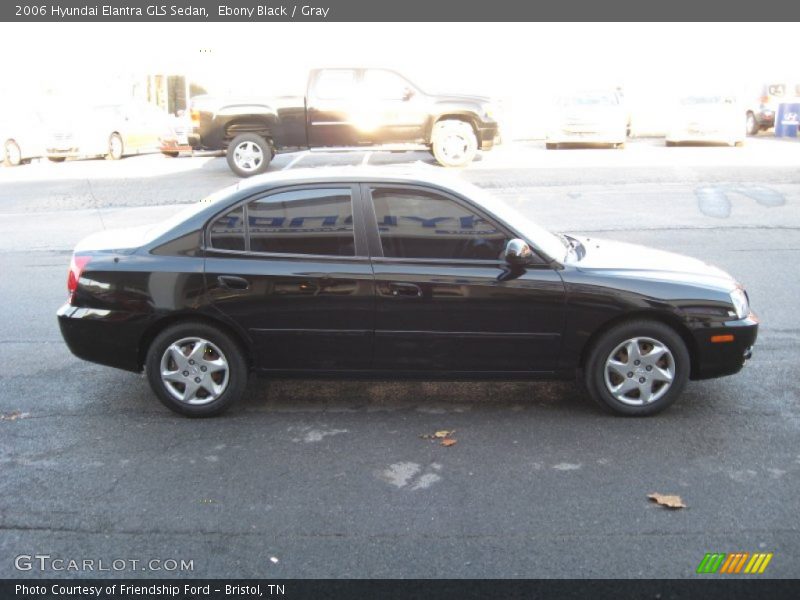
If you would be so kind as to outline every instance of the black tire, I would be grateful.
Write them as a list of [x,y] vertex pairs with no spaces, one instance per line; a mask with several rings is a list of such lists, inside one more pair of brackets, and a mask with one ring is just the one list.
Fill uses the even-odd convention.
[[229,168],[237,175],[241,177],[248,177],[266,172],[274,154],[271,143],[261,136],[254,133],[245,133],[235,137],[228,146],[226,157]]
[[124,143],[121,136],[116,132],[109,135],[107,158],[111,160],[119,160],[123,158],[124,154]]
[[176,158],[179,156],[179,152],[162,152],[163,155],[170,158]]
[[[245,353],[239,344],[229,335],[217,327],[199,322],[183,322],[166,328],[153,341],[148,350],[145,364],[147,377],[151,387],[163,404],[175,412],[190,417],[208,417],[220,414],[241,398],[245,391],[248,374],[248,367]],[[199,338],[208,342],[219,350],[227,364],[227,383],[219,397],[204,404],[190,404],[174,397],[161,377],[161,363],[169,346],[187,338]],[[197,372],[195,374],[204,378],[214,376],[210,372],[206,374]],[[195,371],[204,368],[194,363],[191,368]],[[208,355],[214,355],[209,346]],[[201,388],[198,395],[204,392],[205,388]],[[180,390],[185,392],[185,386]]]
[[48,155],[48,159],[50,162],[57,163],[61,163],[65,161],[67,157],[49,156]]
[[546,142],[546,149],[549,150],[557,150],[559,147],[558,143],[556,143]]
[[761,128],[753,112],[748,111],[746,115],[746,133],[750,136],[754,136],[758,134]]
[[3,160],[6,165],[11,166],[19,166],[23,163],[21,151],[17,143],[12,138],[4,143],[3,152]]
[[474,129],[468,122],[452,119],[444,119],[434,125],[431,137],[432,152],[437,162],[443,167],[463,167],[472,162],[477,154],[478,148],[477,138]]
[[[663,411],[677,399],[688,381],[690,369],[690,355],[684,342],[675,330],[661,322],[646,320],[633,320],[618,325],[603,334],[593,345],[589,353],[583,373],[583,382],[591,398],[604,409],[618,415],[627,416],[648,416]],[[612,352],[621,344],[634,338],[650,338],[666,346],[672,355],[674,370],[672,382],[663,395],[650,403],[641,405],[628,404],[616,398],[611,392],[606,384],[606,363]],[[647,372],[642,372],[638,375],[645,377],[649,376]]]

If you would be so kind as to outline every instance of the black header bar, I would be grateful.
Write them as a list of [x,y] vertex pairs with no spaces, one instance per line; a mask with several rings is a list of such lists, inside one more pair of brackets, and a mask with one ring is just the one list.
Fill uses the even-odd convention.
[[765,0],[756,4],[740,2],[723,4],[715,0],[672,0],[665,2],[650,0],[495,0],[484,2],[469,0],[296,0],[259,1],[255,0],[181,0],[177,2],[146,0],[9,0],[0,3],[0,21],[15,22],[138,22],[456,22],[552,22],[557,21],[580,22],[585,21],[600,22],[673,21],[696,22],[746,22],[757,21],[792,22],[800,20],[800,3],[783,0]]

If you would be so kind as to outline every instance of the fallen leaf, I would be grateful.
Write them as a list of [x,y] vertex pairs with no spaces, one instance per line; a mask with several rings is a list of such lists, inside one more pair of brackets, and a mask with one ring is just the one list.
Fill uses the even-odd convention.
[[452,438],[446,438],[442,440],[441,445],[447,447],[451,446],[457,443],[457,440]]
[[449,431],[447,430],[439,430],[434,433],[434,437],[437,438],[445,438],[449,437],[453,432],[454,434],[454,430]]
[[657,493],[650,493],[648,498],[660,505],[672,509],[686,508],[686,506],[679,495],[665,495]]

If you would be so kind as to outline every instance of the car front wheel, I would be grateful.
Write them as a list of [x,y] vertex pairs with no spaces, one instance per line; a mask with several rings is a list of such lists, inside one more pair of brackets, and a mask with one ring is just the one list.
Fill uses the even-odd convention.
[[584,382],[591,398],[604,408],[616,414],[630,416],[645,416],[660,412],[673,403],[681,393],[689,377],[690,357],[684,341],[672,328],[660,322],[637,320],[615,326],[601,336],[590,351],[585,367]]
[[755,117],[754,113],[748,112],[746,116],[746,131],[749,136],[754,136],[758,134],[760,130],[760,127]]
[[4,145],[4,161],[10,166],[18,166],[22,164],[22,153],[17,143],[13,140],[7,140]]
[[124,154],[124,144],[121,136],[117,132],[110,135],[108,144],[107,157],[111,160],[120,160]]
[[245,390],[248,373],[247,362],[239,344],[219,328],[203,323],[187,322],[168,327],[156,337],[150,346],[146,359],[146,370],[149,383],[161,402],[175,412],[192,417],[206,417],[220,414],[240,398]]

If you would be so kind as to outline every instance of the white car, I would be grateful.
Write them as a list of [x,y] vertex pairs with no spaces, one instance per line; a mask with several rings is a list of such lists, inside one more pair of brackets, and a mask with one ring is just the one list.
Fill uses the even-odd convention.
[[23,109],[12,113],[7,122],[0,124],[1,135],[0,140],[2,144],[0,159],[10,166],[18,166],[31,160],[45,155],[45,135],[46,126],[40,111]]
[[666,145],[671,146],[687,142],[720,143],[738,146],[743,145],[746,135],[746,122],[742,105],[735,96],[722,94],[687,95],[679,101],[670,120],[670,124],[666,138]]
[[628,125],[627,113],[620,96],[616,91],[586,91],[563,97],[558,102],[558,108],[546,138],[546,149],[557,149],[560,144],[609,144],[619,148],[624,147]]

